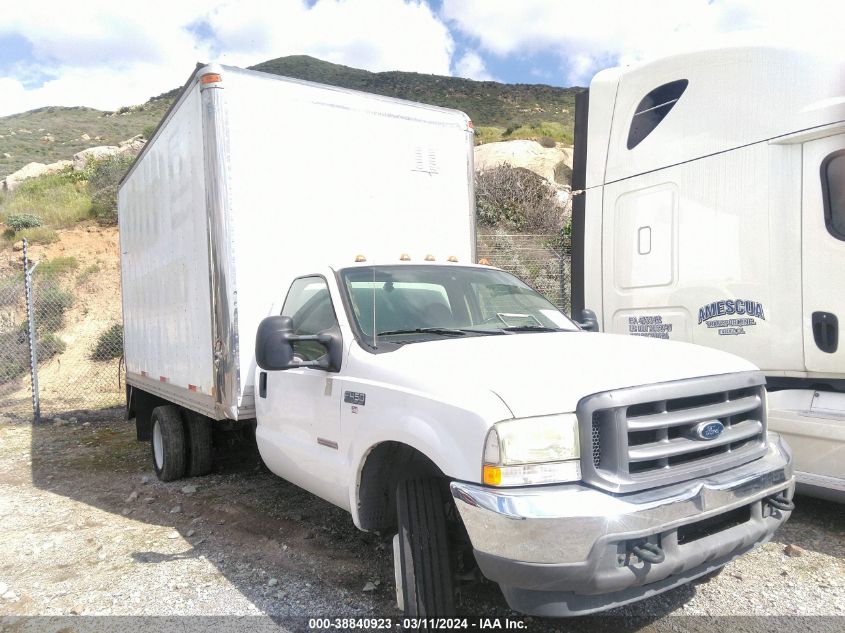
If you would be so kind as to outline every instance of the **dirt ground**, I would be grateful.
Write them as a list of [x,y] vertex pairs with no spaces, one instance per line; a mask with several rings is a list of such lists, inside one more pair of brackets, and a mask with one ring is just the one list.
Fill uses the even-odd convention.
[[[45,630],[20,616],[55,616],[63,624],[72,616],[256,616],[252,624],[264,623],[284,629],[308,630],[308,616],[392,616],[396,619],[391,548],[380,536],[358,532],[348,514],[272,475],[263,467],[254,447],[247,444],[218,455],[213,475],[163,484],[155,478],[150,465],[149,446],[134,440],[134,426],[122,420],[119,409],[75,415],[76,423],[33,425],[0,417],[0,631]],[[559,620],[526,619],[529,631],[595,630],[626,631],[725,630],[724,617],[769,616],[744,620],[743,630],[791,630],[794,620],[779,622],[771,616],[831,616],[809,620],[817,630],[841,631],[845,622],[845,507],[800,497],[794,517],[771,542],[729,565],[721,576],[703,585],[683,587],[600,617]],[[458,609],[465,615],[512,616],[496,586],[486,582],[463,588]],[[796,557],[785,554],[786,545],[798,545]],[[51,630],[79,630],[56,624]]]

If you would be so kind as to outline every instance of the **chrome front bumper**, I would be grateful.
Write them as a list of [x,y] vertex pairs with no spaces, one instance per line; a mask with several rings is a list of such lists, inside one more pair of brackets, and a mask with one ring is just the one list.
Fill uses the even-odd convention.
[[[767,452],[759,459],[727,471],[686,482],[619,496],[578,484],[512,489],[496,489],[453,481],[451,491],[474,548],[479,567],[486,577],[500,584],[511,608],[539,615],[562,615],[590,613],[630,602],[664,591],[707,573],[766,540],[791,514],[764,502],[775,495],[791,499],[794,489],[791,454],[784,440],[770,432]],[[658,563],[647,563],[629,554],[631,546],[639,541],[657,544],[665,553],[665,560]],[[740,515],[747,510],[744,520],[719,524],[719,515]]]

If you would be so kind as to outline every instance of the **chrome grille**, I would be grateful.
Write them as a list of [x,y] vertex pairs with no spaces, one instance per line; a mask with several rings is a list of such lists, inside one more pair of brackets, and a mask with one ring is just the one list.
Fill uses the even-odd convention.
[[[623,492],[672,483],[726,469],[754,459],[764,453],[766,424],[764,378],[757,371],[739,374],[693,379],[607,392],[584,398],[578,408],[583,437],[589,437],[589,461],[581,464],[586,481],[607,489]],[[723,425],[723,432],[713,439],[703,439],[694,432],[698,425],[717,421]]]

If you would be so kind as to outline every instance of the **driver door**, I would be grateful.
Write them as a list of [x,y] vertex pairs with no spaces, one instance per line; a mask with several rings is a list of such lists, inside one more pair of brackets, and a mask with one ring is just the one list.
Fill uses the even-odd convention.
[[[255,401],[260,440],[274,447],[273,455],[262,453],[262,458],[274,473],[334,503],[343,500],[343,505],[348,505],[342,474],[341,453],[339,449],[341,391],[337,373],[313,367],[270,371],[257,370],[258,396]],[[332,331],[341,334],[326,280],[321,275],[298,278],[291,285],[281,314],[292,318],[295,335],[309,335]],[[315,341],[295,341],[293,354],[305,361],[317,360],[327,353],[326,348]]]

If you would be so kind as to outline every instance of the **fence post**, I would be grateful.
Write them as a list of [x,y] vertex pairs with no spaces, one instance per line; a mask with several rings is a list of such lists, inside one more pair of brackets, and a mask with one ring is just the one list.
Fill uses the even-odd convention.
[[23,240],[23,251],[24,279],[27,310],[28,333],[30,360],[30,369],[32,400],[34,423],[40,423],[41,419],[40,412],[40,402],[37,369],[37,345],[35,332],[36,330],[33,303],[32,273],[39,263],[37,262],[30,270],[28,256],[28,244],[25,238]]

